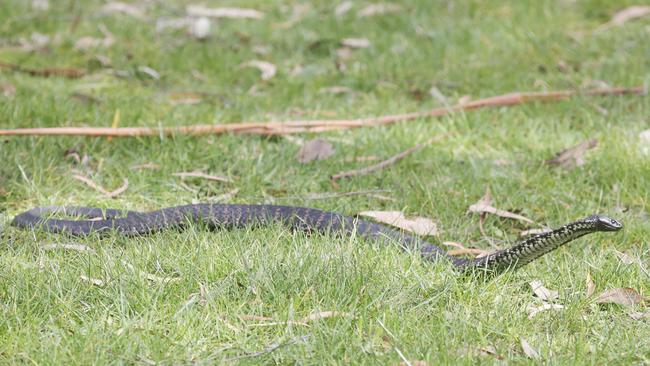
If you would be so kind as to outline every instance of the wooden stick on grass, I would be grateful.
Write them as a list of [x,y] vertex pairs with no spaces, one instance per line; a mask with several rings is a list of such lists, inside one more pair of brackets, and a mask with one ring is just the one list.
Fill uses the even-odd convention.
[[54,135],[104,137],[121,137],[154,136],[180,134],[199,135],[232,133],[237,134],[280,135],[309,132],[314,133],[370,126],[385,125],[425,118],[432,118],[457,112],[489,107],[510,106],[533,102],[546,102],[562,100],[576,95],[589,96],[623,95],[628,94],[645,94],[645,89],[641,86],[629,88],[615,87],[583,91],[519,92],[476,100],[465,104],[438,108],[427,111],[347,120],[322,120],[274,122],[255,122],[208,125],[193,125],[157,128],[147,127],[122,127],[118,128],[74,127],[34,128],[4,129],[0,131],[0,136],[5,135],[47,136]]

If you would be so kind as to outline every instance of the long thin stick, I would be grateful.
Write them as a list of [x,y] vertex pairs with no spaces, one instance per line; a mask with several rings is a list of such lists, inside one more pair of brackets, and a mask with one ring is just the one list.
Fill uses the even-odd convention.
[[578,91],[529,92],[513,93],[477,100],[464,104],[455,106],[438,108],[427,111],[348,120],[322,120],[275,122],[258,122],[206,125],[195,125],[153,128],[149,127],[125,127],[117,128],[73,127],[1,129],[0,135],[49,135],[130,137],[141,136],[153,136],[179,134],[199,135],[232,133],[241,134],[280,135],[309,132],[313,133],[370,126],[385,125],[425,118],[436,117],[461,111],[465,111],[488,107],[507,106],[516,105],[538,101],[543,102],[562,100],[576,95],[589,96],[621,95],[630,94],[646,94],[643,86],[628,88],[619,87]]
[[384,168],[391,165],[407,156],[440,139],[440,136],[430,139],[425,142],[412,147],[395,155],[390,158],[373,165],[358,169],[342,172],[331,176],[331,180],[338,180],[338,179],[367,174]]

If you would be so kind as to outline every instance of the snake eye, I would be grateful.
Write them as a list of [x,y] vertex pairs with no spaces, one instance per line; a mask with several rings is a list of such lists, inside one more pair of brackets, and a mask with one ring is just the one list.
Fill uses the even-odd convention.
[[598,228],[604,231],[617,231],[619,230],[624,226],[618,221],[605,216],[600,216],[598,219]]

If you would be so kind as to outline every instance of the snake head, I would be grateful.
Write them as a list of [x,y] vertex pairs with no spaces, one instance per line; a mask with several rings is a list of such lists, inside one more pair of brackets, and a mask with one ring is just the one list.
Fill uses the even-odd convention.
[[594,216],[587,217],[584,221],[589,223],[593,225],[599,231],[617,231],[622,229],[623,225],[618,221],[614,219],[610,218],[606,216],[596,215],[592,215]]

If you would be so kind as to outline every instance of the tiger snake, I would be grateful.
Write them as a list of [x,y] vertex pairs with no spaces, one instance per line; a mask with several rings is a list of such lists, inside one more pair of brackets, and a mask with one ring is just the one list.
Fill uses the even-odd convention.
[[[481,269],[497,272],[510,268],[518,268],[571,241],[590,233],[616,231],[623,229],[621,223],[606,216],[594,215],[572,222],[548,232],[534,235],[511,246],[483,257],[471,259],[455,258],[436,246],[417,236],[375,223],[344,215],[312,208],[272,205],[205,204],[193,204],[166,208],[149,212],[141,212],[71,206],[60,206],[38,207],[17,215],[11,224],[25,229],[41,229],[48,232],[65,233],[77,236],[84,236],[109,231],[114,231],[124,235],[133,236],[145,235],[171,228],[182,228],[190,223],[201,223],[213,228],[234,228],[277,223],[282,223],[293,229],[347,235],[356,235],[366,240],[395,243],[404,249],[417,252],[424,260],[433,261],[445,259],[462,271]],[[69,217],[58,219],[56,215],[64,215]],[[74,216],[84,219],[70,219]]]

